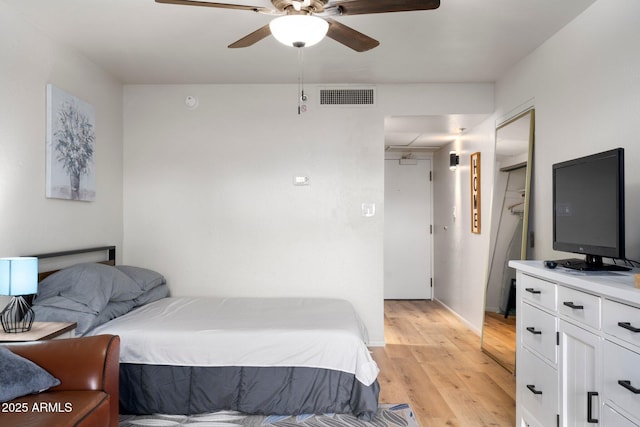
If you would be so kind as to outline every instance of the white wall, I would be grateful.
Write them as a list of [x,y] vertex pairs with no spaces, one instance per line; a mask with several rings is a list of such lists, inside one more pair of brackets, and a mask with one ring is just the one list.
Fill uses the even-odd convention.
[[[483,318],[484,294],[486,279],[490,230],[490,213],[494,166],[493,160],[495,155],[494,144],[495,127],[492,119],[487,119],[481,125],[467,131],[455,142],[437,151],[434,160],[434,215],[435,219],[434,234],[435,251],[434,256],[434,297],[458,315],[475,332],[480,333]],[[481,234],[471,234],[470,155],[476,152],[481,152]],[[449,153],[453,149],[460,157],[460,163],[456,171],[449,171]]]
[[626,172],[626,246],[628,259],[640,259],[640,221],[636,220],[640,207],[640,168],[636,167],[640,159],[640,54],[640,2],[633,0],[599,0],[550,40],[519,64],[496,84],[497,106],[505,110],[526,99],[535,98],[536,120],[535,173],[534,179],[535,195],[534,229],[536,234],[535,257],[541,259],[555,258],[567,255],[552,251],[552,225],[551,168],[554,163],[619,147],[625,148]]
[[[129,86],[125,87],[124,262],[151,267],[165,273],[173,295],[260,296],[324,296],[350,299],[367,325],[372,343],[383,343],[383,298],[384,144],[383,129],[384,115],[396,114],[490,113],[493,108],[493,88],[492,84],[377,86],[377,106],[363,108],[317,107],[313,101],[317,86],[306,87],[311,98],[309,112],[297,116],[296,85],[261,85]],[[361,203],[376,203],[377,213],[372,219],[361,216]],[[295,174],[306,174],[311,178],[309,187],[295,187],[292,183]],[[199,98],[199,108],[189,111],[183,101],[188,94]]]
[[[0,256],[14,256],[103,244],[122,244],[122,85],[97,66],[67,48],[56,43],[26,22],[5,4],[0,1],[0,241]],[[46,83],[51,83],[94,105],[96,114],[96,202],[78,202],[45,198]]]
[[[640,208],[640,168],[636,167],[640,159],[640,54],[640,3],[636,0],[599,0],[587,10],[505,74],[496,84],[496,110],[494,116],[479,127],[468,132],[460,145],[462,169],[452,175],[443,166],[450,147],[437,153],[435,161],[436,173],[435,192],[438,205],[436,212],[436,296],[466,320],[473,329],[479,331],[482,325],[483,295],[486,273],[486,254],[488,250],[488,229],[481,236],[473,235],[468,231],[468,216],[460,217],[453,223],[450,210],[454,204],[466,215],[469,209],[468,192],[468,172],[464,168],[468,153],[482,150],[483,177],[489,178],[488,161],[493,155],[493,129],[500,118],[517,112],[518,106],[532,103],[536,108],[534,194],[535,257],[539,259],[557,258],[563,255],[552,251],[551,165],[557,162],[621,146],[625,148],[626,166],[626,233],[628,258],[640,259],[640,222],[636,218]],[[489,198],[482,208],[484,218],[488,218]],[[486,179],[483,183],[483,198],[491,192],[485,189]],[[445,233],[442,226],[450,226]]]

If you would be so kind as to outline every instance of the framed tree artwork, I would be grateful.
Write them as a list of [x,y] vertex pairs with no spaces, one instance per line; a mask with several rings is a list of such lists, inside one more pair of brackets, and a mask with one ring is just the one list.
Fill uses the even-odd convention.
[[481,157],[480,152],[477,152],[470,155],[470,171],[471,203],[471,232],[475,234],[480,234],[481,230]]
[[47,124],[46,147],[46,197],[72,200],[89,201],[94,201],[96,196],[95,175],[95,112],[93,106],[86,102],[77,98],[52,84],[47,84]]

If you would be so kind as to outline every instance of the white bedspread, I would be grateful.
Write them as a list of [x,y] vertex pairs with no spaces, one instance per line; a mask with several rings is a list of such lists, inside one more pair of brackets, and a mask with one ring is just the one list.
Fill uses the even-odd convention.
[[89,335],[109,333],[119,335],[121,339],[121,363],[185,366],[288,366],[332,369],[354,374],[359,381],[367,386],[374,382],[379,371],[365,344],[367,339],[366,329],[349,302],[336,299],[276,298],[212,298],[172,297],[163,299],[137,309],[92,330]]

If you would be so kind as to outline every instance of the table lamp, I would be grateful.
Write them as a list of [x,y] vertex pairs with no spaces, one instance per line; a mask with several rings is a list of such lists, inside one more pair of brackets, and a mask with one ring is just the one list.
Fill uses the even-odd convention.
[[23,296],[37,293],[38,285],[38,259],[34,257],[13,257],[9,258],[0,258],[0,295],[4,295],[13,296],[8,305],[0,313],[0,321],[5,332],[10,333],[28,332],[31,329],[34,317],[34,312]]

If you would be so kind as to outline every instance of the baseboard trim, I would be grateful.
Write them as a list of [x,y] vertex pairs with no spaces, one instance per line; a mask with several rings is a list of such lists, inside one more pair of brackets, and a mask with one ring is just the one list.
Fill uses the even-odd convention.
[[454,310],[446,304],[444,303],[440,300],[436,298],[433,300],[437,302],[440,304],[445,308],[463,323],[473,332],[480,337],[482,333],[482,331],[478,329],[472,324],[467,320],[460,315]]

